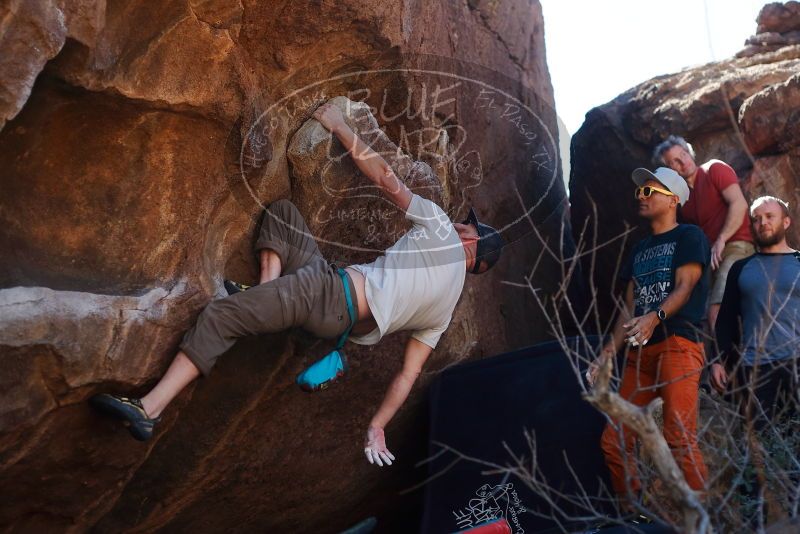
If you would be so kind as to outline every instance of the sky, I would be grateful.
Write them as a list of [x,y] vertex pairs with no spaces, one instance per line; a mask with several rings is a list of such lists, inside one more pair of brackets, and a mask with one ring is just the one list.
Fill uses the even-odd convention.
[[547,62],[554,90],[557,112],[571,136],[581,126],[585,113],[592,108],[607,102],[626,90],[657,75],[673,73],[684,68],[730,57],[743,48],[745,39],[756,32],[756,15],[767,0],[540,0],[544,13]]

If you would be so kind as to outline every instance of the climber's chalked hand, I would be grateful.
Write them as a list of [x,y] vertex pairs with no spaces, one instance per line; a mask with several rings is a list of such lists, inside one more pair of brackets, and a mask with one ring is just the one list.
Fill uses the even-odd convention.
[[381,467],[385,464],[390,466],[395,459],[394,455],[386,448],[385,436],[383,429],[373,427],[369,427],[367,434],[364,452],[370,464],[376,464]]

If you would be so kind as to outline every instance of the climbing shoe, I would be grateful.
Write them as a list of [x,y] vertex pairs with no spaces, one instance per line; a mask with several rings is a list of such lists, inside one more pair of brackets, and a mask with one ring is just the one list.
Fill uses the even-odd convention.
[[242,284],[226,279],[224,282],[224,286],[229,296],[246,290],[253,286]]
[[140,441],[146,441],[152,436],[154,425],[160,421],[160,418],[149,418],[146,413],[139,399],[107,394],[99,394],[91,397],[89,401],[90,405],[98,411],[123,421],[123,424],[127,427],[134,438]]

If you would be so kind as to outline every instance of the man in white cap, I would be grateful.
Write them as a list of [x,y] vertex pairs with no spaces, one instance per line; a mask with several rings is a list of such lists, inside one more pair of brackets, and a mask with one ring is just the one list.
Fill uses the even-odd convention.
[[[705,363],[704,349],[701,340],[701,321],[704,316],[708,290],[709,243],[701,229],[694,225],[677,223],[676,210],[689,199],[689,189],[684,179],[671,169],[660,167],[654,173],[644,168],[636,169],[631,177],[637,186],[638,213],[650,223],[651,235],[636,244],[619,275],[625,284],[625,308],[618,318],[610,339],[587,373],[588,383],[593,384],[600,365],[609,358],[613,359],[626,342],[630,347],[625,360],[619,394],[636,405],[644,406],[660,395],[664,401],[664,435],[690,487],[698,492],[704,488],[706,469],[696,438],[698,393],[700,375]],[[641,489],[634,456],[635,434],[615,421],[608,424],[603,434],[601,445],[610,471],[613,489],[626,509],[638,496]]]

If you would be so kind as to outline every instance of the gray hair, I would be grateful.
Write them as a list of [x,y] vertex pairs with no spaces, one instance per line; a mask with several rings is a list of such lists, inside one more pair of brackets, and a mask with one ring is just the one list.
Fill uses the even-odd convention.
[[665,163],[662,157],[665,152],[675,146],[681,146],[694,160],[695,154],[693,147],[683,137],[675,135],[669,135],[666,139],[655,147],[653,151],[652,158],[653,164],[656,166],[663,166]]
[[751,218],[755,209],[768,202],[774,202],[778,204],[781,208],[784,217],[790,217],[789,208],[789,204],[785,201],[776,197],[768,195],[763,196],[759,197],[752,202],[749,210]]

